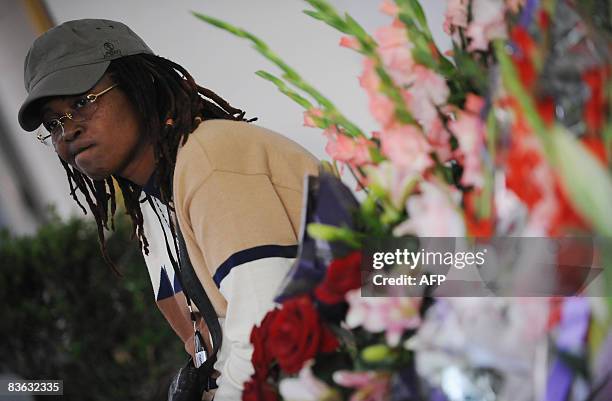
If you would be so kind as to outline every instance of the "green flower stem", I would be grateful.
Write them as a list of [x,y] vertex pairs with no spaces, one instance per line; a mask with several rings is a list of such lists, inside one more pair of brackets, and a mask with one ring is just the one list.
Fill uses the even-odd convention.
[[433,36],[428,25],[425,14],[418,0],[394,0],[399,9],[399,17],[402,22],[408,26],[411,25],[416,25],[423,35],[427,37],[433,43]]
[[[609,169],[612,169],[612,79],[608,79],[606,83],[605,98],[607,99],[608,107],[608,111],[606,124],[603,130],[603,140],[607,158],[608,164]],[[612,4],[609,9],[612,11]]]
[[[328,111],[327,109],[323,109],[323,118],[313,117],[315,123],[320,129],[325,129],[333,125],[340,125],[345,128],[345,132],[349,132],[349,136],[357,136],[350,133],[360,132],[359,129],[335,111]],[[313,109],[314,107],[308,100],[289,88],[284,81],[273,75],[265,71],[260,70],[255,74],[273,83],[279,90],[281,92],[307,110]]]
[[606,153],[607,161],[608,159],[608,168],[612,170],[612,123],[608,123],[610,124],[607,124],[603,131],[603,140]]
[[368,54],[376,48],[376,42],[350,15],[346,14],[344,20],[330,3],[324,0],[304,0],[312,6],[316,10],[305,10],[304,13],[331,26],[341,32],[353,36],[359,41],[361,48],[361,53]]
[[450,80],[455,74],[455,67],[440,51],[434,41],[424,12],[418,0],[394,0],[399,9],[398,18],[403,22],[407,29],[408,38],[414,44],[413,56],[416,61],[434,70]]
[[604,236],[612,238],[612,216],[609,205],[612,198],[612,176],[596,157],[564,127],[557,124],[550,133],[555,149],[554,154],[558,157],[553,164],[567,194],[572,204],[580,214],[591,224],[595,231]]
[[382,224],[379,217],[379,212],[380,208],[379,206],[377,197],[372,194],[372,192],[369,192],[368,195],[360,205],[360,216],[363,220],[364,223],[367,228],[366,230],[370,235],[375,237],[379,237],[384,235],[386,231],[385,227]]
[[606,297],[607,299],[609,312],[608,321],[609,323],[612,319],[612,247],[610,243],[611,238],[606,238],[601,242],[605,243],[600,247],[600,251],[602,255],[602,261],[603,271],[605,282]]
[[402,123],[418,125],[416,121],[406,107],[405,103],[401,94],[401,89],[397,87],[385,69],[382,61],[376,50],[377,45],[375,41],[353,18],[346,14],[344,19],[339,14],[326,0],[306,0],[311,6],[315,8],[315,11],[308,10],[304,12],[310,16],[324,22],[342,32],[355,37],[358,41],[361,47],[360,52],[375,62],[375,70],[381,82],[381,92],[387,96],[394,104],[396,118]]
[[552,154],[553,148],[551,141],[551,137],[544,123],[540,117],[535,103],[531,95],[525,89],[519,78],[516,70],[510,58],[506,52],[505,46],[505,42],[501,40],[495,40],[493,43],[495,54],[499,64],[504,85],[510,94],[516,98],[527,121],[539,139],[544,148],[544,152],[550,160],[554,159]]
[[391,349],[387,345],[383,344],[376,344],[368,346],[361,351],[361,356],[364,361],[368,363],[379,363],[393,358],[393,353]]
[[362,247],[362,243],[365,237],[364,234],[356,232],[345,227],[339,227],[317,223],[310,223],[307,227],[307,231],[310,236],[327,241],[333,242],[334,241],[340,241],[345,243],[352,247],[357,249]]
[[484,184],[481,202],[480,203],[480,217],[485,219],[490,217],[492,213],[493,198],[495,181],[495,162],[496,130],[496,121],[493,107],[491,107],[486,120],[487,147],[488,157],[485,161]]
[[314,107],[308,100],[289,88],[285,83],[285,82],[268,72],[261,70],[256,72],[256,76],[257,75],[271,82],[276,85],[280,92],[281,92],[307,110],[314,108]]
[[[242,29],[210,16],[195,12],[191,12],[195,17],[218,28],[222,29],[239,37],[247,39],[251,41],[257,51],[270,61],[276,65],[284,72],[283,78],[296,87],[309,95],[319,103],[325,110],[330,117],[337,119],[337,124],[344,127],[346,134],[352,137],[365,136],[361,130],[356,125],[352,123],[337,109],[333,103],[313,87],[303,80],[299,74],[275,54],[269,48],[263,41],[254,35]],[[258,75],[262,76],[276,84],[283,93],[288,94],[278,85],[279,79],[274,80],[271,74],[264,73]],[[291,98],[301,104],[304,103],[291,94]]]

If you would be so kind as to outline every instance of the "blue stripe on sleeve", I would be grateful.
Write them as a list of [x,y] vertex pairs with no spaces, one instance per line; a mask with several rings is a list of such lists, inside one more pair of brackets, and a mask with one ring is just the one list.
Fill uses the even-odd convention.
[[243,250],[233,254],[219,266],[214,275],[213,279],[217,287],[219,288],[222,281],[230,272],[233,268],[248,262],[265,258],[273,257],[294,258],[297,256],[298,249],[297,245],[284,246],[276,245],[264,245]]

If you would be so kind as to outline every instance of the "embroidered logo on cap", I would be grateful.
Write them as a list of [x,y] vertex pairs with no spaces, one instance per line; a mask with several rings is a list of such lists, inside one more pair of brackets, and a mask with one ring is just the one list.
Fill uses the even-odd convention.
[[117,49],[116,49],[115,45],[111,42],[106,42],[103,44],[104,50],[104,56],[102,57],[106,58],[104,59],[111,58],[122,55],[121,54],[121,50]]

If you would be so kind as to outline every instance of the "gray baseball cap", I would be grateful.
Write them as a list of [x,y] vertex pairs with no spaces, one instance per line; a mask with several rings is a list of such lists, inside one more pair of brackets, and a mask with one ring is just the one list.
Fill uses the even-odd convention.
[[26,57],[24,65],[24,82],[28,94],[19,111],[18,118],[21,127],[27,131],[32,131],[39,127],[41,123],[39,112],[40,99],[51,96],[74,95],[86,92],[100,80],[112,60],[125,56],[143,53],[154,54],[139,36],[123,23],[100,19],[82,19],[66,22],[49,30],[35,40]]

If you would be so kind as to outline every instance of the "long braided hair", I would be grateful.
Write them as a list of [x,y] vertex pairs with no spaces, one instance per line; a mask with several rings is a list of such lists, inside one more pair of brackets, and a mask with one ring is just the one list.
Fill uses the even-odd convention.
[[[137,54],[116,59],[111,62],[107,71],[132,103],[141,119],[141,127],[150,138],[153,145],[155,158],[155,184],[159,188],[161,201],[171,207],[172,193],[172,180],[178,147],[186,142],[190,133],[195,130],[201,121],[209,119],[222,119],[251,122],[257,119],[246,120],[244,111],[234,108],[226,101],[210,90],[196,84],[191,75],[181,66],[165,58],[148,54]],[[113,231],[116,202],[114,179],[122,193],[126,211],[132,222],[132,238],[137,237],[142,249],[148,254],[148,242],[144,233],[142,212],[140,206],[140,196],[142,188],[126,179],[114,175],[103,180],[93,180],[60,159],[67,174],[72,197],[86,215],[87,211],[77,196],[77,191],[83,195],[89,208],[97,223],[99,242],[104,259],[116,274],[120,275],[107,251],[104,230],[109,230],[109,221]]]

